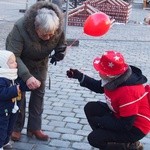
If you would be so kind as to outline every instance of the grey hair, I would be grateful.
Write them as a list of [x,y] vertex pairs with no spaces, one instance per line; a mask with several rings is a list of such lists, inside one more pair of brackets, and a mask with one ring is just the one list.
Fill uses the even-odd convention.
[[59,27],[59,19],[55,12],[52,10],[45,8],[41,8],[43,9],[39,9],[37,13],[37,16],[35,18],[35,23],[34,21],[35,27],[36,28],[34,29],[39,30],[43,32],[47,32],[45,33],[50,32],[55,32]]

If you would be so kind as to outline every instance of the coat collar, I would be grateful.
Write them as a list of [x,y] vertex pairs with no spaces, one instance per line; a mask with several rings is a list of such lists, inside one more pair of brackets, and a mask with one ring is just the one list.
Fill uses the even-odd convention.
[[122,75],[121,75],[117,78],[113,80],[112,81],[107,83],[104,87],[105,88],[108,90],[114,90],[115,89],[124,82],[128,80],[127,79],[131,76],[132,72],[132,70],[130,66],[127,71]]
[[129,66],[128,70],[122,75],[112,81],[108,83],[104,86],[107,90],[113,90],[117,88],[117,87],[124,86],[136,85],[143,84],[147,82],[147,78],[143,75],[141,70],[138,68],[134,66]]

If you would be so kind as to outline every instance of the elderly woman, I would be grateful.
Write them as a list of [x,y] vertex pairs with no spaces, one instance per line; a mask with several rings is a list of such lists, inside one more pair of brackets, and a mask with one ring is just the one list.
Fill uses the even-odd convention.
[[[29,88],[33,90],[30,95],[29,106],[29,113],[27,127],[27,135],[32,136],[34,135],[37,139],[41,140],[45,140],[45,141],[49,139],[48,135],[44,134],[41,129],[42,116],[43,108],[43,100],[45,89],[45,84],[48,66],[48,60],[49,56],[54,49],[55,53],[51,57],[51,62],[52,64],[63,59],[65,55],[66,47],[66,43],[63,31],[63,15],[60,9],[54,4],[47,2],[41,1],[31,6],[29,10],[25,13],[24,17],[23,17],[16,22],[12,30],[9,34],[6,41],[6,49],[13,52],[17,58],[18,68],[19,77],[23,79],[26,83]],[[15,141],[20,140],[21,136],[21,131],[24,126],[25,114],[26,98],[24,92],[22,99],[22,106],[11,137]]]

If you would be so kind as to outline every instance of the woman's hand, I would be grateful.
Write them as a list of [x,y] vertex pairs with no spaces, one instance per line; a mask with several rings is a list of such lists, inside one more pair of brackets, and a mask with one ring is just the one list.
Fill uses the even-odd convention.
[[27,85],[29,89],[33,90],[39,88],[41,84],[41,82],[34,77],[33,76],[31,77],[26,81],[26,85]]

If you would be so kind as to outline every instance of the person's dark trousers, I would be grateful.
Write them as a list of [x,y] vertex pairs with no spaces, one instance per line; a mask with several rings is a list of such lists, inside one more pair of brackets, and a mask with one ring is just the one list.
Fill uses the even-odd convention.
[[[44,86],[42,86],[36,90],[32,91],[30,96],[29,105],[28,111],[29,111],[28,121],[27,128],[29,130],[40,130],[41,128],[41,123],[43,108],[43,104],[44,90]],[[25,114],[26,104],[26,100],[25,93],[21,93],[24,95],[22,100],[21,101],[21,105],[19,114],[14,128],[14,131],[21,132],[24,126],[25,120]]]
[[23,92],[21,93],[22,99],[20,101],[20,109],[18,110],[20,110],[17,117],[14,127],[13,131],[17,132],[21,132],[24,126],[25,119],[25,115],[26,101],[25,92]]
[[[108,142],[125,143],[130,143],[135,142],[141,139],[145,136],[138,128],[134,127],[131,128],[131,130],[123,132],[121,132],[113,130],[104,129],[98,128],[94,126],[93,125],[91,120],[92,120],[91,118],[95,116],[102,116],[108,114],[106,113],[111,113],[110,109],[108,108],[107,104],[106,104],[102,102],[88,102],[84,108],[85,113],[88,121],[90,125],[93,130],[88,136],[88,140],[89,142],[93,147],[100,148],[104,149],[106,147],[107,143]],[[111,122],[110,123],[111,125]]]
[[[34,77],[41,81],[41,85],[38,89],[31,91],[29,102],[28,111],[29,113],[27,126],[27,130],[31,130],[33,131],[37,130],[41,130],[42,119],[43,105],[45,89],[45,84],[47,73],[47,66],[42,66],[40,69],[40,67],[36,70],[32,70],[31,73],[32,75],[33,73]],[[14,130],[14,131],[18,131],[21,132],[24,126],[25,119],[25,115],[26,101],[25,94],[22,101],[21,99],[21,103],[20,112],[15,125]]]
[[89,123],[89,124],[94,131],[97,127],[93,125],[95,124],[92,123],[92,118],[96,116],[103,116],[107,114],[112,113],[112,111],[110,111],[110,110],[106,103],[102,102],[98,102],[100,101],[96,102],[89,102],[85,105],[84,110],[86,117]]
[[7,115],[4,113],[5,114],[0,114],[0,148],[4,145],[8,143],[10,139],[10,136],[12,132],[17,116],[17,113],[13,114],[14,113],[11,113]]
[[31,94],[29,104],[29,115],[27,127],[27,130],[41,130],[42,118],[43,108],[43,104],[45,89],[44,91],[45,87],[45,82],[41,84],[41,87],[36,90],[32,91]]

